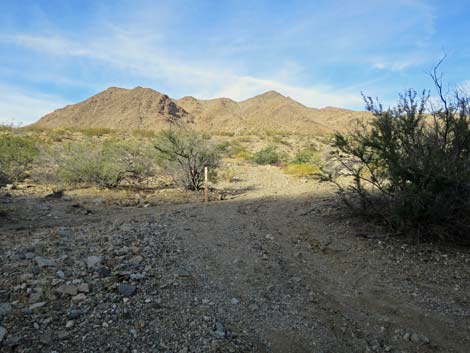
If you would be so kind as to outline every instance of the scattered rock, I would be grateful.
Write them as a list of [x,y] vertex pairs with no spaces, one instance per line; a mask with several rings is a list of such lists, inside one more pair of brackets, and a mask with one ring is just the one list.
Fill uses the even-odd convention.
[[72,201],[73,200],[72,196],[68,195],[64,195],[62,198],[62,200],[68,202],[68,201]]
[[74,326],[74,321],[72,320],[68,320],[66,323],[65,327],[68,328],[70,328]]
[[35,311],[33,310],[38,309],[43,307],[48,303],[46,302],[39,302],[37,303],[36,303],[30,306],[29,309],[31,311]]
[[240,303],[239,299],[235,298],[232,298],[231,300],[231,304],[236,305],[238,305]]
[[56,267],[57,265],[55,261],[51,259],[38,256],[37,257],[36,255],[35,260],[39,268],[48,267]]
[[12,306],[8,303],[0,303],[0,320],[4,317],[6,317],[12,310]]
[[50,345],[52,344],[54,340],[53,339],[53,332],[50,330],[48,330],[41,335],[39,339],[41,343],[45,344],[46,345]]
[[214,331],[215,336],[221,338],[225,337],[226,331],[224,325],[220,322],[217,321],[215,324]]
[[141,256],[136,256],[132,258],[129,261],[130,264],[134,265],[138,265],[143,262],[143,257]]
[[89,285],[86,283],[81,283],[77,288],[78,292],[85,293],[89,293]]
[[95,268],[103,262],[103,257],[101,256],[88,256],[86,260],[86,264],[89,269],[93,269]]
[[7,330],[4,327],[0,326],[0,343],[3,342],[3,341],[7,334]]
[[134,281],[143,280],[145,278],[145,274],[141,273],[132,273],[130,276],[131,280],[136,280]]
[[70,333],[64,330],[61,330],[57,332],[57,337],[59,340],[63,340],[67,339],[70,335]]
[[63,285],[57,288],[56,287],[56,292],[62,294],[73,296],[77,295],[78,291],[77,287],[74,285]]
[[72,302],[77,303],[84,301],[86,299],[86,295],[84,293],[80,293],[72,297]]
[[118,292],[122,295],[128,297],[133,296],[136,292],[136,287],[132,285],[123,283],[118,285]]
[[61,278],[62,280],[65,276],[65,275],[63,271],[60,270],[56,272],[57,277]]

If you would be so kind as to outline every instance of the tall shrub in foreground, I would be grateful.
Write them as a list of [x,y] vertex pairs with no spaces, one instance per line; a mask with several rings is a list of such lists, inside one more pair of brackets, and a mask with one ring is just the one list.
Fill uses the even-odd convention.
[[10,183],[18,182],[27,176],[27,171],[38,154],[38,151],[33,140],[26,136],[15,135],[10,133],[2,133],[0,136],[0,186]]
[[214,170],[218,167],[221,159],[220,154],[216,146],[211,143],[207,135],[197,131],[186,129],[170,129],[161,131],[157,136],[155,142],[155,148],[158,154],[158,158],[163,166],[167,169],[176,181],[188,190],[198,190],[202,188],[204,180],[204,166]]
[[326,171],[325,176],[339,187],[339,192],[346,204],[360,213],[378,217],[395,230],[409,232],[420,237],[437,236],[443,238],[456,237],[469,239],[470,216],[470,98],[457,92],[450,97],[443,94],[442,85],[436,74],[436,69],[432,75],[440,102],[431,104],[428,93],[424,92],[420,95],[412,89],[400,95],[398,105],[385,110],[376,100],[364,96],[368,112],[372,112],[373,118],[369,125],[361,127],[349,135],[339,133],[335,135],[334,144],[336,149],[333,167]]
[[155,163],[154,157],[152,152],[148,146],[143,146],[135,141],[119,141],[113,139],[100,143],[90,141],[74,142],[68,143],[61,146],[53,152],[53,158],[56,165],[56,174],[62,183],[73,184],[95,185],[99,187],[115,188],[121,185],[125,182],[129,183],[140,182],[145,178],[153,175]]

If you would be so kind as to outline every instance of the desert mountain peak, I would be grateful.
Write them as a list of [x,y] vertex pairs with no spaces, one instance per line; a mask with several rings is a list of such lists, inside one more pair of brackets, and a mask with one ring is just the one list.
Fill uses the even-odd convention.
[[82,128],[141,129],[158,130],[175,124],[182,125],[190,125],[198,129],[213,132],[233,132],[261,130],[310,133],[326,133],[347,128],[353,119],[364,117],[365,113],[330,107],[319,109],[309,108],[292,99],[272,90],[240,102],[227,98],[218,98],[201,100],[191,96],[186,96],[179,99],[172,99],[167,95],[152,89],[139,86],[131,89],[111,87],[81,102],[64,107],[46,115],[32,126],[43,128],[54,128],[59,127],[84,129]]

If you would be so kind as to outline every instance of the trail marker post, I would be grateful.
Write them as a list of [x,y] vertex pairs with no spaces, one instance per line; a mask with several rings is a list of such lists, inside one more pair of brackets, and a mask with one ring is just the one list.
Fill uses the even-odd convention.
[[205,167],[204,168],[204,201],[207,202],[208,202],[208,170],[207,166]]

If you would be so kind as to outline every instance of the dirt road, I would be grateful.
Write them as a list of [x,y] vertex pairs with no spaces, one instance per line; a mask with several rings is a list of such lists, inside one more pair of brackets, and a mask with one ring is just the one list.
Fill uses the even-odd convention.
[[[113,351],[128,352],[432,352],[470,352],[470,254],[468,250],[422,244],[411,244],[402,239],[388,237],[376,227],[345,216],[334,200],[331,188],[315,181],[296,180],[285,175],[277,167],[238,166],[237,182],[225,185],[229,199],[209,203],[163,204],[147,207],[106,206],[93,200],[72,195],[78,206],[62,200],[46,201],[42,198],[20,197],[15,199],[18,216],[2,222],[0,229],[1,258],[0,301],[11,307],[0,318],[0,324],[5,330],[2,351],[47,352]],[[29,209],[29,217],[20,212]],[[98,261],[90,264],[91,256]]]

